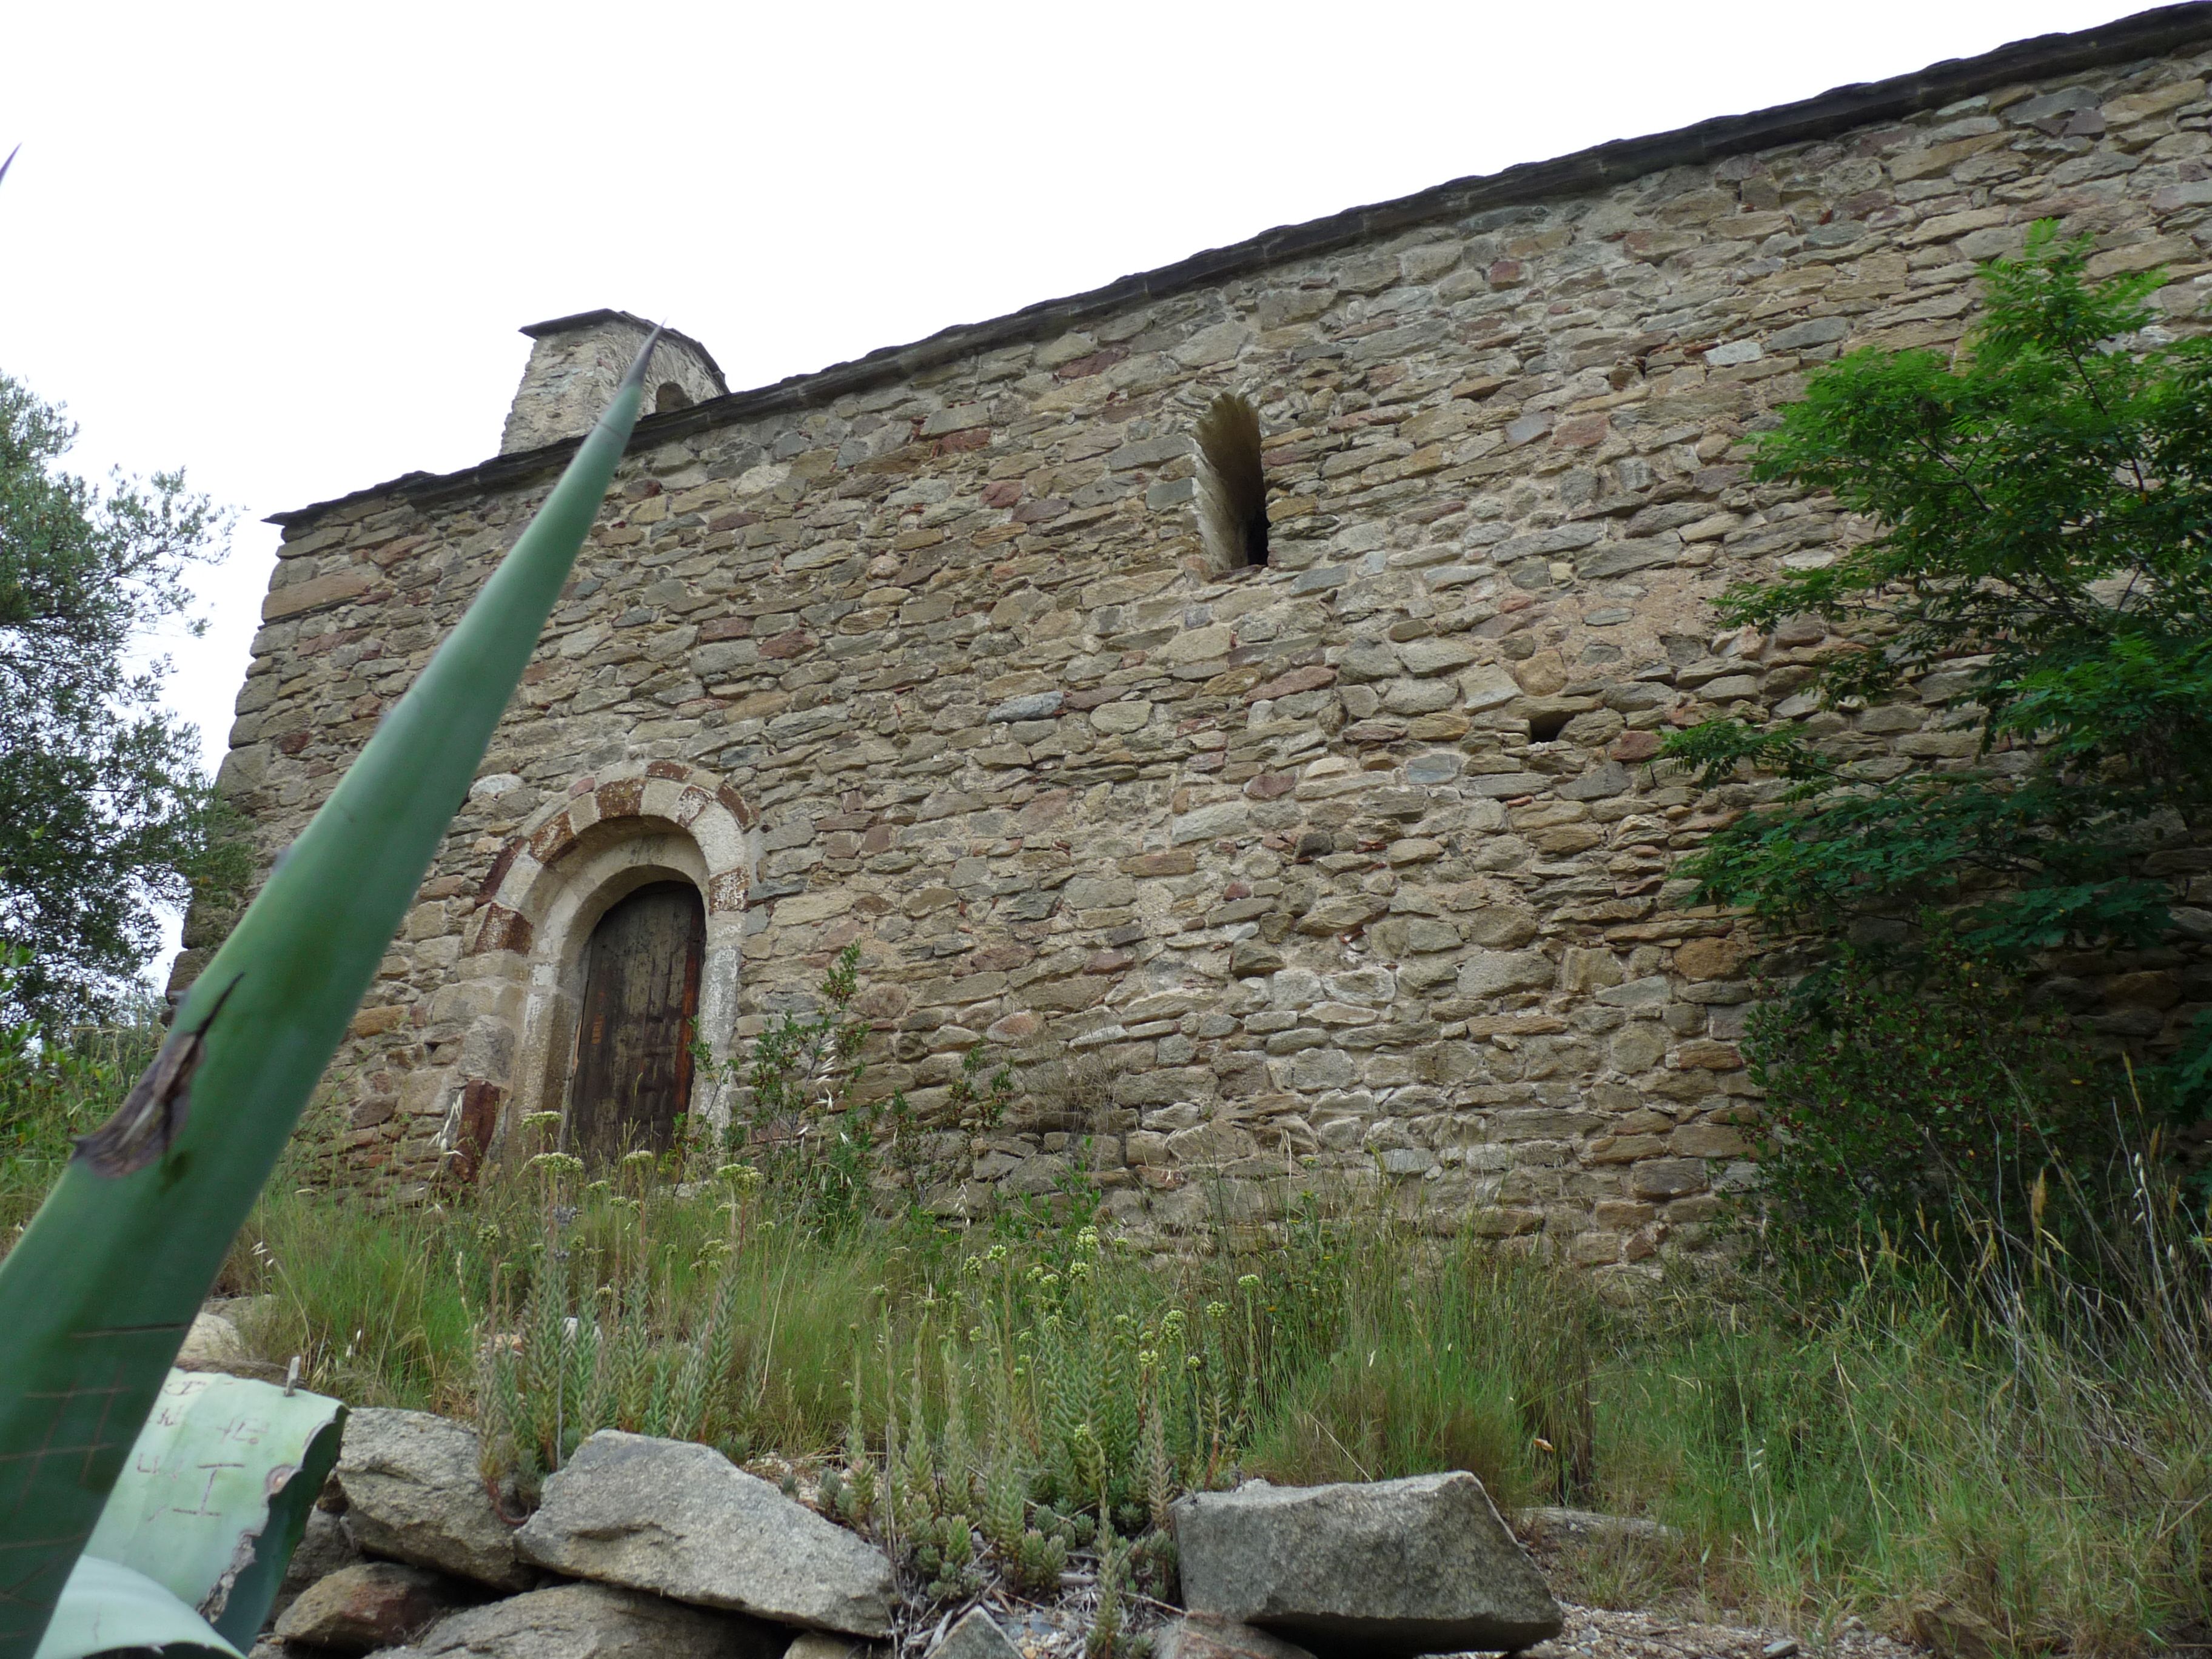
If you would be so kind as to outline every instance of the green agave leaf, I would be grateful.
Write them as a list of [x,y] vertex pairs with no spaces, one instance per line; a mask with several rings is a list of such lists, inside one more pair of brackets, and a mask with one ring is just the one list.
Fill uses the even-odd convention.
[[344,1407],[329,1397],[226,1375],[171,1370],[86,1547],[86,1553],[143,1572],[214,1624],[217,1632],[240,1646],[249,1646],[264,1623],[310,1511],[337,1456]]
[[167,1656],[205,1654],[242,1659],[240,1650],[165,1586],[139,1571],[88,1553],[78,1557],[33,1659],[82,1659],[121,1650],[159,1650]]
[[186,997],[168,1043],[113,1120],[80,1143],[77,1154],[0,1271],[0,1659],[29,1659],[195,1314],[367,987],[465,793],[602,501],[640,409],[650,340],[603,417],[482,592],[297,841]]

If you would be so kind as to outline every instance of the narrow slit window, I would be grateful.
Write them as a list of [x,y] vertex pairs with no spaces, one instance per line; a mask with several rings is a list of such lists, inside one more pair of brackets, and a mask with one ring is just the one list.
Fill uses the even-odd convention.
[[1225,392],[1216,398],[1198,422],[1195,432],[1200,451],[1200,497],[1202,532],[1206,546],[1218,564],[1228,568],[1267,564],[1269,547],[1266,486],[1259,416],[1253,403],[1241,393]]

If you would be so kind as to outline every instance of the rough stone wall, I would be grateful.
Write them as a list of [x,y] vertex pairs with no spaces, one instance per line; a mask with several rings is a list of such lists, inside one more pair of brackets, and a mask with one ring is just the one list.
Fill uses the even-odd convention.
[[[1634,179],[1601,192],[1420,227],[1343,252],[1291,261],[782,415],[640,441],[434,870],[333,1070],[363,1165],[403,1182],[434,1170],[467,1088],[522,1089],[497,1038],[514,1000],[461,994],[469,962],[520,960],[496,893],[517,857],[580,835],[567,805],[659,763],[750,827],[736,1034],[801,1000],[833,951],[859,943],[890,1085],[931,1111],[969,1046],[999,1044],[1024,1068],[1028,1115],[984,1137],[940,1133],[941,1207],[1049,1188],[1086,1137],[1113,1212],[1146,1225],[1272,1215],[1303,1186],[1389,1185],[1400,1201],[1504,1236],[1551,1234],[1575,1260],[1626,1274],[1703,1239],[1724,1190],[1742,1182],[1753,1096],[1739,1058],[1749,941],[1736,921],[1670,902],[1669,866],[1753,798],[1747,787],[1704,793],[1646,764],[1668,727],[1765,708],[1801,721],[1869,778],[1965,761],[1973,741],[1926,702],[1821,713],[1802,691],[1826,641],[1817,623],[1717,635],[1709,599],[1753,571],[1827,560],[1863,526],[1747,477],[1741,439],[1819,364],[1856,346],[1948,345],[1972,320],[1976,261],[2014,249],[2038,216],[2099,239],[2098,273],[2170,266],[2158,304],[2186,331],[2212,279],[2211,52],[2008,88],[1892,126]],[[222,778],[272,855],[300,827],[543,496],[544,475],[507,489],[357,498],[291,525]],[[1207,398],[1230,386],[1254,396],[1269,435],[1273,566],[1214,574],[1198,551],[1188,428]],[[2150,1034],[2212,1000],[2203,971],[2154,953],[2061,964],[2107,1030]],[[2205,863],[2176,854],[2193,905],[2212,904]]]

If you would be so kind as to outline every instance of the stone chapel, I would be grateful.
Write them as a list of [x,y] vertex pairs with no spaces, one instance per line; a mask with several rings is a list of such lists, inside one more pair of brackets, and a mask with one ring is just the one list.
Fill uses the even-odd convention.
[[[1856,347],[1950,346],[1974,318],[1977,262],[2015,250],[2035,219],[2096,238],[2098,273],[2165,267],[2167,326],[2196,330],[2212,284],[2212,5],[2195,3],[1436,189],[1302,225],[767,387],[732,392],[705,346],[668,336],[631,452],[477,779],[327,1079],[362,1179],[403,1198],[469,1178],[523,1115],[553,1110],[586,1153],[726,1109],[688,1041],[725,1057],[857,945],[878,1089],[902,1088],[928,1131],[923,1201],[949,1215],[1054,1188],[1079,1164],[1129,1227],[1267,1221],[1307,1191],[1362,1189],[1501,1237],[1547,1234],[1574,1261],[1626,1275],[1704,1242],[1723,1193],[1743,1183],[1756,1097],[1739,1054],[1753,943],[1736,918],[1687,907],[1670,866],[1752,798],[1653,766],[1662,733],[1724,710],[1803,721],[1870,778],[1968,758],[1933,675],[1915,701],[1838,713],[1804,695],[1824,629],[1720,632],[1709,601],[1749,572],[1826,561],[1865,526],[1748,476],[1745,441],[1818,365]],[[524,526],[643,336],[638,319],[609,309],[538,323],[498,454],[457,474],[408,476],[277,516],[284,538],[220,780],[268,862],[295,836]],[[1204,533],[1195,425],[1224,392],[1249,398],[1264,434],[1265,562]],[[2074,981],[2091,1024],[2151,1038],[2212,1000],[2205,970],[2160,953],[2080,964]],[[945,1121],[947,1085],[978,1043],[1018,1068],[1017,1109],[988,1130]],[[195,916],[175,982],[194,974],[223,918]],[[2192,906],[2212,906],[2212,860],[2177,866]]]

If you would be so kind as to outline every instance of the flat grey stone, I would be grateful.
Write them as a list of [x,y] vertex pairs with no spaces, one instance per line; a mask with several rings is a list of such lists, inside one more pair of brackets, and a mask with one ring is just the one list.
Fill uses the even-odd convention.
[[784,1651],[781,1659],[889,1659],[890,1647],[822,1632],[802,1632]]
[[1052,691],[1013,697],[993,708],[987,715],[988,722],[1004,723],[1049,718],[1058,714],[1065,701],[1064,692]]
[[1559,1633],[1563,1616],[1532,1564],[1473,1474],[1456,1472],[1376,1483],[1281,1488],[1255,1481],[1232,1492],[1195,1494],[1176,1503],[1173,1516],[1185,1603],[1190,1612],[1249,1624],[1322,1652],[1399,1655],[1469,1649],[1504,1651],[1528,1647]]
[[445,1656],[464,1656],[470,1659],[779,1659],[791,1639],[788,1632],[730,1614],[711,1613],[641,1593],[599,1584],[578,1583],[536,1591],[449,1615],[408,1647],[379,1650],[378,1659],[445,1659]]
[[361,1552],[453,1573],[502,1589],[524,1589],[537,1583],[537,1574],[515,1559],[512,1529],[495,1511],[481,1472],[479,1437],[472,1428],[430,1413],[385,1408],[360,1408],[349,1413],[335,1476],[347,1500],[345,1528]]
[[1155,1659],[1315,1659],[1309,1650],[1249,1625],[1192,1613],[1169,1624],[1162,1629],[1155,1645]]
[[1770,337],[1769,343],[1778,350],[1787,350],[1807,345],[1829,343],[1843,339],[1850,331],[1849,319],[1832,316],[1813,319],[1784,328]]
[[981,1607],[970,1609],[948,1630],[943,1640],[929,1650],[928,1659],[1021,1659],[1021,1650]]
[[894,1583],[890,1563],[879,1549],[783,1495],[771,1484],[744,1473],[708,1446],[608,1431],[595,1432],[544,1485],[542,1505],[514,1540],[521,1559],[568,1575],[645,1589],[682,1601],[803,1626],[872,1638],[888,1636]]

